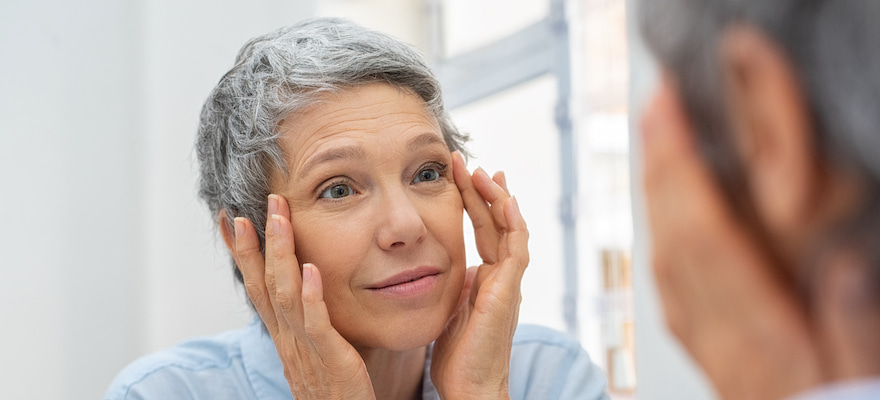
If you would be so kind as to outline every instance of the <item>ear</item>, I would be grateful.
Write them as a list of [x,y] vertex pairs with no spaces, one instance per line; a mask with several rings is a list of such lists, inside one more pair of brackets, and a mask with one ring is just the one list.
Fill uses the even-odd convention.
[[816,204],[815,195],[820,182],[813,146],[812,126],[806,101],[793,67],[785,54],[765,35],[753,28],[740,26],[728,29],[725,33],[721,48],[721,61],[733,131],[749,184],[749,188],[759,217],[770,234],[783,241],[799,236],[809,219]]
[[233,228],[228,222],[228,218],[225,210],[220,210],[218,217],[218,221],[219,227],[225,243],[227,247],[230,252],[230,254],[234,254],[234,246],[235,240]]

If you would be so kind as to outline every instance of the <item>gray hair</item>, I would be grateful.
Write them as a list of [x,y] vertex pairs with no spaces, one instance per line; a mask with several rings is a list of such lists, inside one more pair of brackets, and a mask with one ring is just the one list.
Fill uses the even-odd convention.
[[[229,227],[234,217],[245,217],[252,222],[259,236],[261,249],[265,248],[265,228],[270,175],[276,172],[287,174],[285,159],[279,144],[279,123],[293,113],[315,103],[321,94],[376,82],[383,82],[415,94],[424,100],[426,109],[436,117],[448,148],[464,152],[467,136],[456,129],[446,112],[438,82],[417,50],[389,36],[366,29],[341,19],[320,18],[307,20],[250,40],[241,49],[231,70],[222,77],[205,102],[201,113],[196,142],[196,151],[200,166],[199,195],[207,204],[217,227],[220,210],[225,210]],[[243,277],[233,263],[234,276],[241,282]]]
[[741,166],[735,154],[724,102],[723,83],[719,53],[721,37],[726,29],[736,25],[752,26],[764,33],[779,46],[795,67],[813,118],[817,153],[832,165],[857,174],[863,182],[867,195],[865,205],[826,238],[826,244],[832,247],[840,245],[858,246],[875,270],[875,282],[880,283],[880,253],[875,249],[880,236],[880,46],[880,24],[875,23],[880,11],[880,2],[873,0],[645,0],[640,2],[640,23],[645,40],[660,62],[677,80],[684,105],[696,130],[704,157],[710,162],[727,196],[739,212],[749,212],[743,200],[745,185]]

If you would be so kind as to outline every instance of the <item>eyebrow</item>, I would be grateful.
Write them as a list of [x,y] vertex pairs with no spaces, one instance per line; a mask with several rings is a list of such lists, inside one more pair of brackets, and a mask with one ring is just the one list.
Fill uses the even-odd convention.
[[314,168],[323,163],[343,159],[360,159],[365,158],[365,151],[359,146],[350,145],[348,146],[340,146],[320,153],[310,158],[304,165],[299,174],[300,178],[305,177]]
[[412,139],[408,142],[407,147],[409,151],[415,151],[420,148],[429,146],[437,144],[441,144],[446,148],[446,142],[435,134],[431,133],[424,133]]
[[[365,150],[358,146],[350,145],[337,147],[320,153],[309,158],[303,166],[299,174],[300,179],[307,176],[310,171],[319,165],[328,162],[344,159],[361,159],[366,158]],[[412,152],[422,148],[438,144],[443,145],[446,149],[446,144],[444,140],[432,133],[423,133],[411,139],[407,144],[407,149]]]

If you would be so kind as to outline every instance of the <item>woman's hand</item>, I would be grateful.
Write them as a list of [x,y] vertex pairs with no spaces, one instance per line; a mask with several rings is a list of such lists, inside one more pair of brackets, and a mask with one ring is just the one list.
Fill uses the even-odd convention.
[[779,399],[818,384],[821,379],[817,353],[807,323],[805,312],[792,291],[773,273],[774,267],[732,213],[695,148],[690,127],[669,81],[664,81],[642,120],[644,139],[644,179],[653,250],[653,269],[669,327],[705,372],[723,399]]
[[465,208],[474,226],[477,247],[484,264],[469,270],[457,311],[435,343],[431,369],[432,379],[443,399],[475,399],[508,398],[508,376],[513,335],[516,329],[521,298],[520,283],[529,261],[527,229],[515,199],[509,196],[503,174],[498,173],[493,180],[480,168],[470,175],[460,154],[456,152],[453,156],[453,172],[455,181],[461,193]]
[[274,342],[292,393],[297,400],[314,399],[375,399],[373,389],[363,360],[354,348],[332,327],[323,297],[321,275],[314,265],[304,264],[301,276],[294,250],[293,232],[289,219],[289,210],[285,198],[275,195],[269,195],[265,258],[260,251],[258,239],[253,225],[246,218],[236,218],[234,222],[235,240],[233,255],[242,274],[247,292]]

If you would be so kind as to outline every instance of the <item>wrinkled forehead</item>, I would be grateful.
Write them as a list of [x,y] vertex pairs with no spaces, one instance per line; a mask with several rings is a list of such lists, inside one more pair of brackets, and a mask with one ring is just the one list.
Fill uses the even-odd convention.
[[308,106],[292,113],[279,124],[279,144],[283,151],[288,170],[286,174],[272,174],[280,178],[291,178],[304,168],[312,156],[331,147],[346,148],[349,153],[365,146],[378,145],[389,147],[394,140],[421,137],[420,143],[435,142],[446,148],[439,123],[424,101],[412,91],[383,83],[371,83],[342,90],[317,94],[315,101]]

